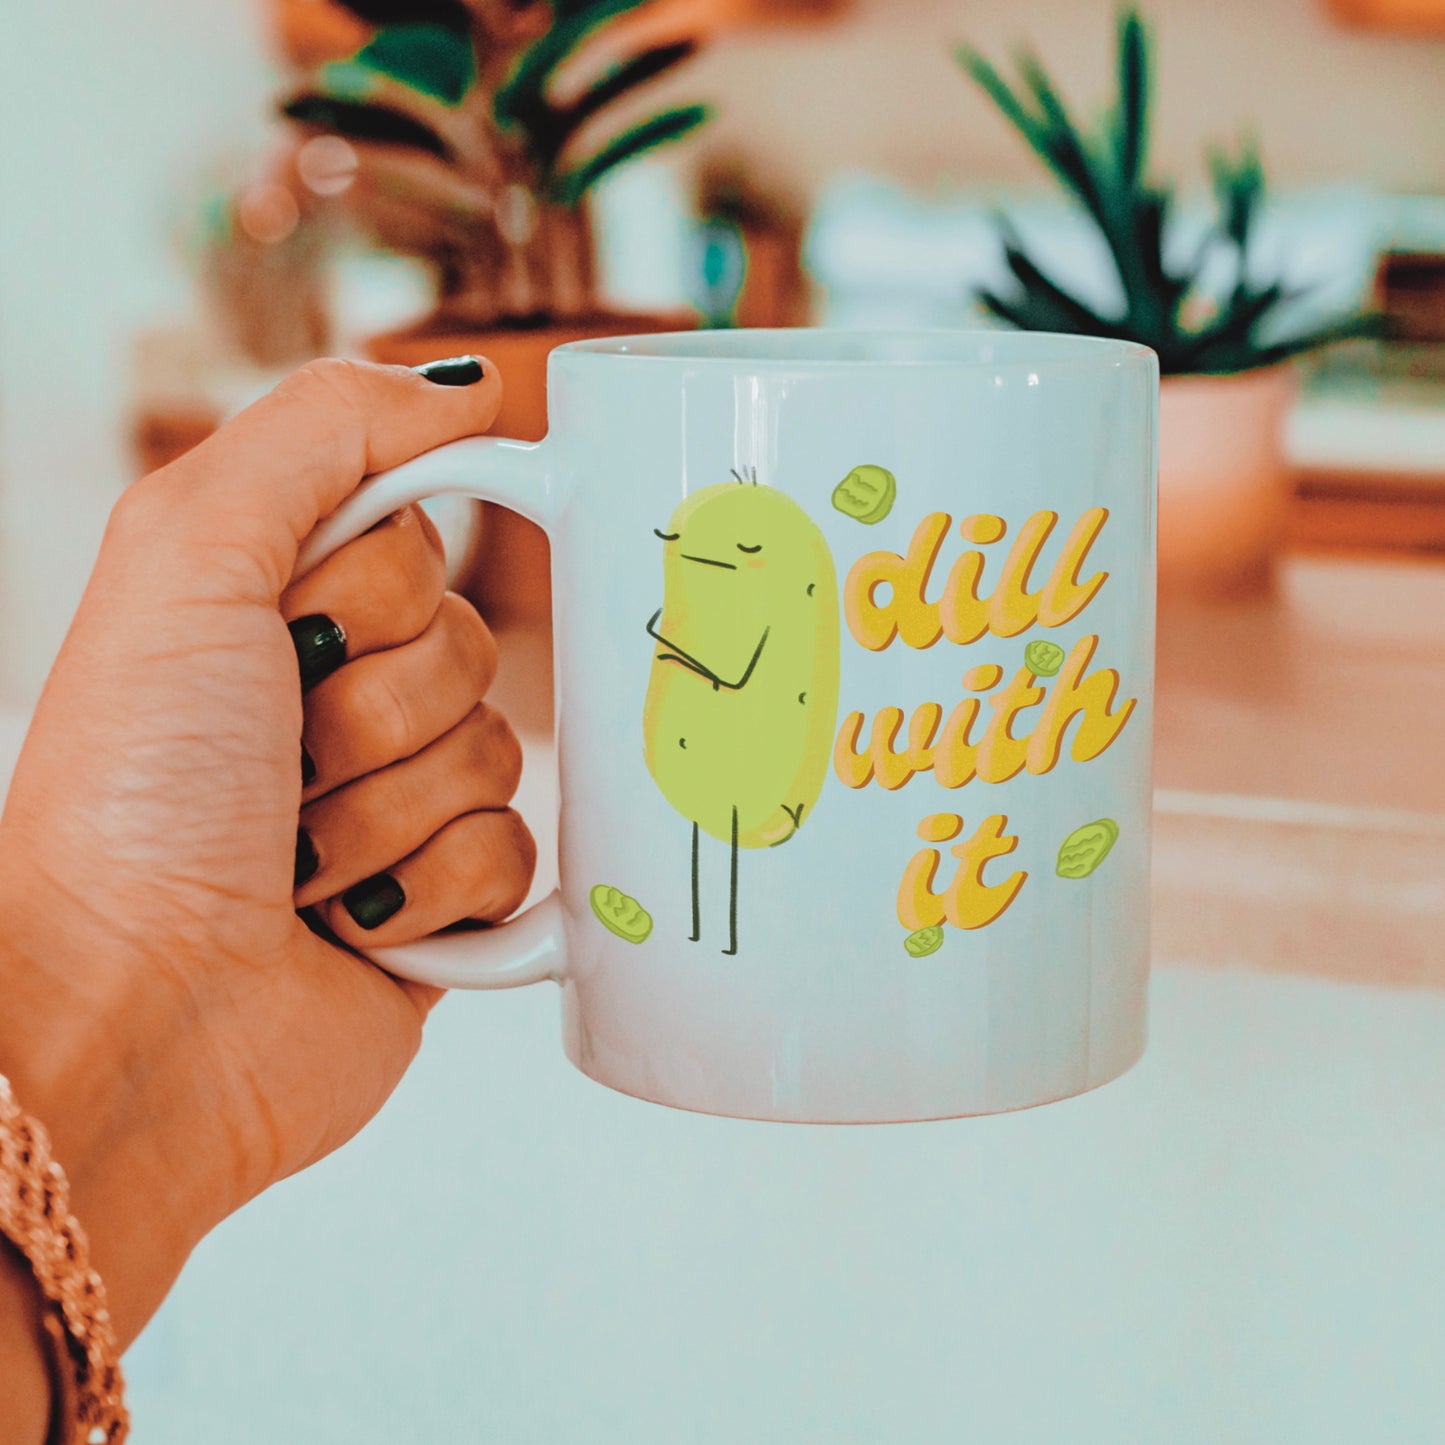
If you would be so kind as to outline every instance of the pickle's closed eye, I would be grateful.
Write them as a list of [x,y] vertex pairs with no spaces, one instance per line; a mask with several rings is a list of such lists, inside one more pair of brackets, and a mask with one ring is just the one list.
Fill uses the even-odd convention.
[[667,534],[654,527],[654,535],[666,542],[674,541],[679,539],[680,533]]
[[762,550],[762,544],[758,544],[753,546],[749,546],[742,544],[736,544],[738,551],[749,554],[756,554]]

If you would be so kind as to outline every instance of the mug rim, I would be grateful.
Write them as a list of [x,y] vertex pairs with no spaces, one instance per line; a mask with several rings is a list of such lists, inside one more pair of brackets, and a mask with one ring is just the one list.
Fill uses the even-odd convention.
[[630,362],[683,363],[694,366],[764,370],[840,369],[996,371],[1002,369],[1081,367],[1098,370],[1135,364],[1157,365],[1156,352],[1137,342],[1067,333],[976,328],[851,328],[801,327],[689,330],[583,339],[563,344],[552,353],[557,359],[625,359]]

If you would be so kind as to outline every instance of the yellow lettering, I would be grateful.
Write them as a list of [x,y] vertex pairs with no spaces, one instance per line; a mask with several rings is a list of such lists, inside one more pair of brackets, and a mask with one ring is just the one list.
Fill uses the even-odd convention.
[[987,604],[988,630],[999,637],[1014,637],[1027,630],[1038,620],[1040,595],[1027,590],[1039,554],[1057,522],[1059,516],[1050,510],[1033,514],[1024,524],[1005,561],[1002,575]]
[[862,788],[872,779],[889,792],[901,788],[917,774],[932,769],[934,757],[933,741],[942,717],[942,706],[928,701],[918,707],[910,717],[907,746],[901,752],[894,747],[903,719],[903,711],[895,707],[882,708],[875,716],[868,746],[864,754],[857,751],[863,720],[863,713],[850,713],[839,732],[834,755],[835,770],[842,781],[852,788]]
[[[953,564],[938,606],[941,624],[949,640],[964,646],[981,638],[988,630],[988,605],[978,594],[985,556],[975,549],[963,553]],[[1006,525],[1001,518],[988,514],[966,516],[960,524],[959,531],[964,540],[984,545],[998,541],[1005,534]]]
[[[860,753],[858,749],[858,743],[865,718],[860,710],[848,714],[840,728],[834,751],[834,768],[837,776],[848,788],[861,789],[873,778],[873,762],[871,748]],[[901,721],[901,710],[897,711]]]
[[[970,514],[958,524],[962,540],[976,545],[954,560],[938,603],[927,601],[926,592],[952,520],[948,513],[930,513],[916,528],[905,556],[882,550],[864,554],[852,567],[844,585],[844,610],[850,632],[863,647],[881,652],[896,639],[917,650],[932,647],[942,637],[965,646],[989,633],[1006,638],[1018,636],[1037,624],[1055,628],[1077,617],[1095,597],[1109,575],[1101,570],[1083,583],[1078,576],[1109,515],[1106,508],[1085,510],[1069,535],[1047,581],[1037,593],[1029,590],[1041,554],[1060,518],[1055,511],[1037,511],[1025,521],[1005,559],[998,582],[986,597],[979,594],[986,556],[979,548],[1001,541],[1007,530],[1004,520],[991,514]],[[890,595],[880,602],[879,589],[887,586]]]
[[1110,710],[1119,689],[1119,675],[1114,669],[1101,669],[1087,676],[1083,675],[1100,641],[1097,635],[1085,635],[1074,645],[1053,683],[1028,743],[1026,768],[1035,775],[1049,772],[1057,765],[1065,733],[1076,716],[1081,719],[1070,751],[1074,761],[1085,762],[1098,756],[1112,744],[1123,729],[1137,704],[1135,699],[1127,699],[1115,712]]
[[950,813],[937,813],[924,818],[919,824],[917,830],[919,838],[929,842],[941,842],[950,841],[962,831],[963,817]]
[[[1018,838],[1004,833],[1008,818],[1002,814],[989,816],[970,839],[951,848],[950,853],[960,862],[953,879],[940,894],[933,887],[943,855],[937,847],[919,850],[907,865],[898,891],[897,910],[900,923],[910,931],[939,925],[945,920],[957,929],[974,930],[994,922],[1010,906],[1029,875],[1019,870],[995,885],[984,882],[983,869],[993,859],[1011,854],[1018,846]],[[962,830],[963,820],[956,815],[939,814],[924,820],[918,831],[925,840],[944,841],[940,835],[955,836]]]
[[1017,740],[1010,731],[1015,718],[1024,709],[1035,706],[1045,697],[1045,689],[1034,684],[1033,673],[1026,667],[1021,669],[1002,692],[989,699],[994,713],[976,750],[975,768],[980,780],[987,783],[1000,783],[1011,779],[1024,769],[1028,756],[1029,735]]
[[[881,652],[898,636],[907,646],[923,650],[935,644],[942,635],[937,605],[926,601],[924,594],[952,518],[946,513],[931,513],[916,528],[906,558],[885,550],[862,555],[850,570],[844,586],[844,609],[850,633],[863,647]],[[887,584],[891,594],[885,604],[877,602],[877,588]]]
[[1079,584],[1078,572],[1108,518],[1108,509],[1095,507],[1087,510],[1075,525],[1066,541],[1061,555],[1039,597],[1037,613],[1038,619],[1045,627],[1058,627],[1080,614],[1103,586],[1109,574],[1099,571],[1085,584]]

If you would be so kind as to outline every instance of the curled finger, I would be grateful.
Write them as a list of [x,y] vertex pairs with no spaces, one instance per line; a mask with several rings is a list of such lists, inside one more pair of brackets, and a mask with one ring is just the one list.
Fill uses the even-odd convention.
[[328,926],[347,944],[360,949],[392,946],[410,942],[465,919],[497,923],[518,909],[530,888],[536,860],[536,846],[525,824],[513,809],[476,812],[454,820],[410,856],[320,905]]

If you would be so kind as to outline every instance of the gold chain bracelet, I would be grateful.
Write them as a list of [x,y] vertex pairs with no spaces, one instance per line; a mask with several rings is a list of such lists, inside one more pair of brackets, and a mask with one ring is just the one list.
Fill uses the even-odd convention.
[[122,1445],[130,1433],[119,1354],[102,1281],[90,1264],[87,1236],[69,1210],[69,1187],[61,1166],[52,1158],[49,1138],[43,1126],[22,1111],[5,1076],[0,1073],[0,1231],[29,1263],[45,1302],[43,1318],[51,1348],[54,1385],[51,1440],[58,1445]]

